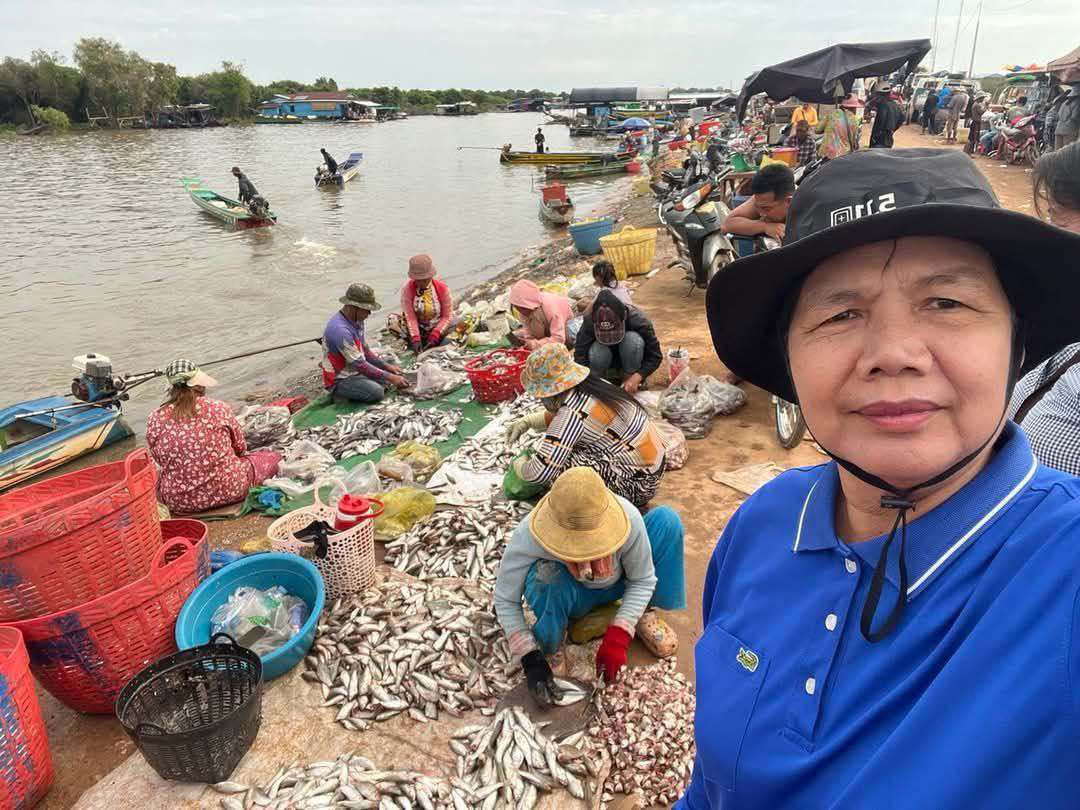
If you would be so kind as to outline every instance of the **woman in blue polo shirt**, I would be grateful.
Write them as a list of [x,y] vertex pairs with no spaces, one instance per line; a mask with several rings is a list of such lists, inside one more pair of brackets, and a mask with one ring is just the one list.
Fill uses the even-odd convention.
[[959,152],[920,149],[863,151],[828,164],[801,186],[792,203],[784,248],[740,261],[711,282],[706,309],[716,351],[733,373],[801,406],[813,435],[834,461],[819,467],[789,471],[755,493],[731,519],[717,545],[704,583],[704,632],[697,646],[697,762],[679,810],[895,808],[1072,808],[1080,806],[1080,480],[1038,466],[1022,433],[1004,415],[1017,376],[1080,336],[1075,306],[1080,293],[1080,237],[1001,207],[971,159]]

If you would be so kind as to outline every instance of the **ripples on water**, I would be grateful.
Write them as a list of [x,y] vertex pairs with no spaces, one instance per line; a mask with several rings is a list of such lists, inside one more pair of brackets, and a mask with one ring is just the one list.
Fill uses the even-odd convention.
[[[0,140],[6,201],[0,208],[0,297],[5,301],[0,336],[4,349],[5,392],[0,405],[67,390],[71,357],[91,350],[111,356],[117,373],[159,368],[176,356],[205,360],[319,334],[348,283],[361,279],[373,285],[385,308],[394,308],[410,254],[429,252],[450,287],[458,291],[479,281],[524,247],[543,241],[548,233],[537,217],[537,169],[500,166],[495,151],[457,150],[460,145],[497,147],[506,141],[530,150],[539,114],[492,114],[466,118],[425,117],[376,125],[238,126],[213,130],[100,132]],[[208,187],[235,197],[234,164],[243,168],[280,217],[275,228],[234,232],[196,209],[179,184],[180,176],[200,177]],[[216,367],[225,397],[271,388],[313,366],[319,352],[313,346]],[[353,149],[365,152],[360,174],[343,189],[314,189],[312,177],[324,146],[341,162]],[[603,207],[629,180],[617,177],[570,185],[580,217]],[[154,381],[141,389],[127,409],[137,430],[163,388]],[[598,148],[594,141],[571,142],[564,126],[544,128],[550,150]]]

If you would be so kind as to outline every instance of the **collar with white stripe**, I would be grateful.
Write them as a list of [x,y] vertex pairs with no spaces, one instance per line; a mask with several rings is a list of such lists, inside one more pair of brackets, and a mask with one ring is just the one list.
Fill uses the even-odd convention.
[[[1012,504],[1034,476],[1037,464],[1025,435],[1013,422],[1007,422],[994,454],[984,469],[953,496],[926,514],[913,510],[914,519],[907,526],[906,556],[910,579],[907,596],[910,600],[965,550],[977,536]],[[845,546],[837,536],[834,510],[839,491],[838,466],[833,462],[822,467],[820,476],[810,489],[800,511],[793,544],[793,552],[849,548],[872,568],[876,564],[888,534]],[[894,558],[888,564],[885,576],[895,589],[899,587],[899,560]]]

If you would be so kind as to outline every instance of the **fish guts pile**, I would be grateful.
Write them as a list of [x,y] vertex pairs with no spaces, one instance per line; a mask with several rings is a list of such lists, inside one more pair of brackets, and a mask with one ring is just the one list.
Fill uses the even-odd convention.
[[387,562],[398,570],[424,580],[443,577],[462,577],[476,580],[489,590],[493,588],[507,540],[518,524],[530,511],[530,505],[519,501],[497,502],[489,501],[478,506],[439,510],[394,541],[385,544]]
[[588,731],[593,743],[597,741],[607,749],[612,761],[611,771],[602,789],[602,802],[612,801],[614,792],[637,796],[644,806],[673,804],[682,794],[689,783],[696,751],[693,737],[695,702],[694,690],[683,674],[677,671],[675,658],[647,667],[625,668],[616,682],[602,689],[599,711]]
[[349,730],[360,731],[405,712],[420,723],[438,719],[442,710],[456,717],[473,708],[492,714],[498,696],[512,687],[520,675],[520,667],[512,659],[507,642],[492,613],[490,600],[478,600],[463,589],[388,580],[363,592],[335,602],[322,616],[312,651],[307,657],[304,678],[321,686],[325,707],[336,707],[336,721]]

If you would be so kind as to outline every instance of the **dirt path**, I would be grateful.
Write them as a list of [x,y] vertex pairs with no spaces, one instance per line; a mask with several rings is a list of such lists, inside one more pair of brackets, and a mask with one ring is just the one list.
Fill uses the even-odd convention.
[[[766,392],[746,385],[748,404],[735,415],[716,419],[708,438],[690,442],[690,458],[684,469],[666,474],[656,502],[669,504],[681,514],[686,528],[685,557],[688,611],[667,615],[680,637],[679,668],[689,675],[693,673],[693,647],[702,630],[701,609],[702,587],[708,563],[721,531],[745,496],[712,480],[712,473],[770,461],[787,468],[822,463],[823,457],[808,440],[792,451],[783,450],[776,439],[770,399]],[[43,810],[70,808],[84,791],[106,776],[135,749],[113,718],[80,716],[41,692],[57,772],[55,787],[40,806]],[[665,348],[680,345],[690,350],[694,371],[721,376],[725,371],[712,350],[703,310],[703,294],[697,290],[688,297],[681,271],[672,268],[636,285],[633,301],[650,315]],[[1030,170],[1001,164],[981,157],[975,159],[990,181],[1004,206],[1033,215]],[[269,519],[249,517],[210,524],[213,547],[237,547],[245,538],[263,535]],[[633,198],[623,209],[627,222],[637,227],[655,227],[657,223],[651,196]],[[917,127],[904,127],[896,134],[896,147],[948,147],[941,138],[922,135]],[[675,255],[671,241],[661,231],[654,267],[665,268]],[[653,658],[635,641],[630,662],[648,663]],[[653,388],[667,384],[666,369],[662,367],[652,379]]]

